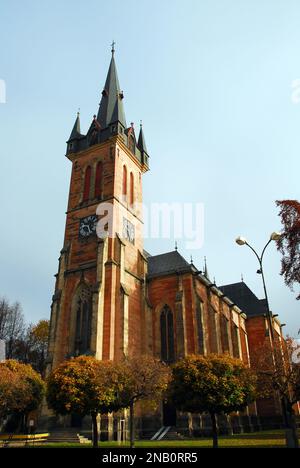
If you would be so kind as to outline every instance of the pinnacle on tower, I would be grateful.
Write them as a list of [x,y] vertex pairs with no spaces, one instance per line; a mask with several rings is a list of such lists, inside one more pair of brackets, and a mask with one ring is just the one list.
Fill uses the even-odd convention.
[[81,152],[94,145],[100,144],[113,138],[118,137],[124,143],[141,165],[143,172],[149,171],[149,157],[146,146],[142,125],[140,131],[138,142],[137,142],[133,125],[127,128],[125,113],[123,103],[124,96],[119,83],[115,60],[115,42],[112,42],[111,59],[99,107],[98,114],[94,116],[86,135],[81,135],[79,112],[67,144],[66,156],[72,160],[69,156],[75,153]]
[[102,129],[108,128],[110,124],[119,122],[126,130],[126,121],[123,103],[124,96],[121,90],[118,77],[117,72],[114,56],[115,51],[114,47],[115,43],[113,41],[112,48],[112,56],[106,80],[104,88],[102,92],[102,96],[101,100],[98,114],[97,119]]
[[142,121],[140,124],[140,130],[138,139],[138,143],[137,145],[141,152],[145,152],[147,155],[147,149],[144,134],[143,130]]
[[73,128],[68,141],[70,141],[81,137],[80,120],[80,113],[78,110],[77,115],[77,117],[74,124]]
[[210,280],[207,266],[207,260],[205,255],[204,260],[204,276],[209,280]]

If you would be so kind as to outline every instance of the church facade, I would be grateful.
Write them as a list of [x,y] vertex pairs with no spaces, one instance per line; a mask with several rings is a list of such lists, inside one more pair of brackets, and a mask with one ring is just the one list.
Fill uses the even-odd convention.
[[[127,126],[123,104],[124,96],[119,83],[113,49],[112,56],[97,115],[95,115],[87,134],[81,134],[79,113],[67,144],[67,157],[72,164],[72,168],[63,248],[60,253],[58,270],[52,304],[48,356],[48,372],[66,359],[83,354],[91,355],[101,360],[119,360],[128,355],[150,354],[169,364],[189,354],[228,353],[250,365],[251,353],[248,343],[254,343],[258,327],[252,320],[236,298],[232,299],[224,286],[220,288],[210,280],[206,269],[202,272],[183,258],[177,250],[160,255],[152,256],[144,250],[143,239],[142,186],[144,174],[149,170],[149,158],[142,125],[137,136],[133,124]],[[201,415],[190,417],[177,415],[177,419],[163,408],[156,420],[156,430],[162,425],[176,425],[181,424],[200,429],[204,425]],[[236,415],[240,425],[242,418],[247,426],[258,422],[257,405],[253,404],[243,415]],[[258,323],[266,337],[267,321],[263,318]],[[272,407],[271,414],[280,414],[280,409]],[[143,417],[138,426],[143,434]],[[281,336],[281,329],[278,320],[275,324]],[[259,317],[264,317],[264,310]]]

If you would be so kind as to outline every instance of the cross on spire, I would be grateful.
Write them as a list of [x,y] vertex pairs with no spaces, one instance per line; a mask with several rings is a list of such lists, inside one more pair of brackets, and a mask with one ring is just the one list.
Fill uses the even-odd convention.
[[111,50],[113,56],[115,52],[115,46],[116,44],[114,40],[113,41],[111,45],[112,49]]

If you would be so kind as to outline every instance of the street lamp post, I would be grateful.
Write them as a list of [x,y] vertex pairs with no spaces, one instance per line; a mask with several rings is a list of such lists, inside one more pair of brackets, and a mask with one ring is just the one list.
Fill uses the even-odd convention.
[[270,310],[268,297],[265,280],[263,266],[263,260],[265,252],[269,244],[273,241],[277,241],[281,238],[281,234],[277,232],[273,232],[271,235],[269,240],[263,249],[260,256],[253,247],[249,244],[245,238],[240,236],[236,239],[236,243],[241,246],[246,245],[252,250],[256,257],[259,263],[259,270],[257,270],[257,274],[261,274],[262,278],[263,285],[266,303],[267,311],[267,317],[272,344],[273,344],[274,335],[273,330],[273,325],[272,314]]
[[[262,279],[267,309],[267,318],[269,326],[269,330],[271,341],[271,346],[273,351],[274,341],[273,320],[273,316],[270,310],[265,280],[263,266],[263,260],[265,252],[269,244],[273,241],[277,241],[281,238],[281,234],[278,232],[273,232],[270,236],[269,240],[263,249],[260,256],[251,245],[247,241],[244,237],[239,237],[236,239],[236,243],[241,246],[246,245],[252,250],[258,260],[259,264],[259,270],[257,270],[257,273],[262,275]],[[281,399],[282,409],[282,413],[284,422],[286,427],[288,427],[288,419],[286,407],[286,403],[284,398]]]

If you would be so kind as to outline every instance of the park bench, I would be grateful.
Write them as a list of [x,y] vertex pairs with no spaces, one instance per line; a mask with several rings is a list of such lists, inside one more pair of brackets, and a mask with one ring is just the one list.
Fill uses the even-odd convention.
[[4,434],[0,435],[0,446],[3,448],[11,446],[27,446],[34,445],[37,443],[42,443],[46,441],[49,435],[49,433],[41,433],[39,434]]

